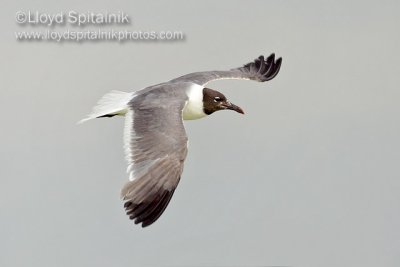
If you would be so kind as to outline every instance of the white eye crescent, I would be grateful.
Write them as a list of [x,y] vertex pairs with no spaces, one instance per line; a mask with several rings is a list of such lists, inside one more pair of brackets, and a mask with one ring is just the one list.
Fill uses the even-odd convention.
[[217,96],[217,97],[214,98],[214,102],[218,102],[222,99],[221,98]]

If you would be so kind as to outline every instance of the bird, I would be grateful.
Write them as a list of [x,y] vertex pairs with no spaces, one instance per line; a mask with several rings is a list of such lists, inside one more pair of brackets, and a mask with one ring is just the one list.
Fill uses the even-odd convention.
[[206,71],[190,73],[160,84],[153,85],[133,92],[112,91],[102,97],[92,111],[81,123],[92,119],[119,116],[125,116],[124,137],[124,148],[128,167],[129,181],[124,184],[121,191],[121,195],[126,213],[134,223],[146,227],[158,220],[167,207],[181,178],[185,160],[188,150],[188,138],[186,134],[183,121],[203,118],[221,110],[231,110],[243,114],[243,109],[229,101],[223,93],[207,87],[208,83],[215,80],[229,79],[252,80],[259,82],[269,81],[278,75],[283,58],[275,59],[274,52],[269,57],[260,56],[253,61],[242,66],[225,71]]

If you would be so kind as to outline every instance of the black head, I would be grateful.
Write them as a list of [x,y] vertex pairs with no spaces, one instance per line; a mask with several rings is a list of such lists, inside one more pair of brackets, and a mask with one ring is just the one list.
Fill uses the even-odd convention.
[[203,105],[204,113],[208,115],[209,115],[216,111],[223,110],[233,110],[239,113],[244,114],[244,111],[239,107],[235,105],[228,101],[226,97],[221,93],[217,91],[208,88],[204,88],[203,91]]

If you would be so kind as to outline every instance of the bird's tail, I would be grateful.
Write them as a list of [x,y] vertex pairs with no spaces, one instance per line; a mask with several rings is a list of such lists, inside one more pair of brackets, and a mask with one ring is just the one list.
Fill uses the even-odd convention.
[[129,101],[134,97],[133,93],[129,93],[115,90],[108,93],[101,98],[88,116],[77,123],[82,123],[89,120],[96,118],[105,117],[111,117],[117,115],[124,116],[127,111]]

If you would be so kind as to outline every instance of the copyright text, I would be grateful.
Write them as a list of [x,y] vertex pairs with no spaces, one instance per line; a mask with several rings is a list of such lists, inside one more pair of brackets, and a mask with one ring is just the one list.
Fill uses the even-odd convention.
[[122,11],[111,13],[82,12],[72,11],[74,10],[66,12],[50,13],[44,13],[37,11],[17,11],[15,17],[17,24],[22,24],[41,25],[48,26],[63,25],[68,24],[76,26],[95,25],[103,25],[130,24],[131,20],[130,16],[126,13]]

